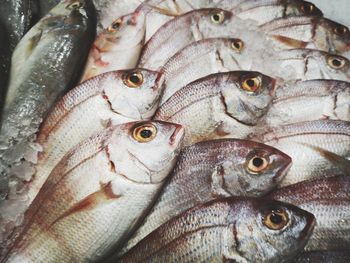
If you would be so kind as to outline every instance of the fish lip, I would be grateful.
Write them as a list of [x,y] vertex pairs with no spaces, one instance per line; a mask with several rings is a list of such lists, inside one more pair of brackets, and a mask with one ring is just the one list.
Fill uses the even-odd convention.
[[182,125],[175,123],[172,124],[175,126],[175,129],[173,133],[170,137],[169,141],[169,145],[173,146],[174,145],[178,145],[180,141],[181,142],[183,138],[185,133],[184,131],[184,127]]

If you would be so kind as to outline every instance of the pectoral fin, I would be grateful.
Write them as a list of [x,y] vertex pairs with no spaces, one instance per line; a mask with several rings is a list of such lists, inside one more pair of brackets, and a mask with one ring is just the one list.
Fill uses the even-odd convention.
[[277,41],[293,48],[306,48],[308,42],[298,40],[291,38],[286,37],[278,35],[272,35],[272,39],[276,40]]

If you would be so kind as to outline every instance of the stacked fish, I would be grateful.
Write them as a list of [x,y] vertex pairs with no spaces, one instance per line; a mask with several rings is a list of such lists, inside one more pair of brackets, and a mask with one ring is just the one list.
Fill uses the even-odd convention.
[[8,86],[2,114],[0,137],[0,262],[288,262],[350,262],[350,68],[350,33],[347,27],[323,17],[323,13],[314,4],[300,0],[181,0],[111,1],[93,0],[36,1],[35,11],[29,1],[6,1],[0,5],[8,10],[23,28],[4,23],[7,32],[14,32],[8,40],[11,48],[0,48],[1,88]]

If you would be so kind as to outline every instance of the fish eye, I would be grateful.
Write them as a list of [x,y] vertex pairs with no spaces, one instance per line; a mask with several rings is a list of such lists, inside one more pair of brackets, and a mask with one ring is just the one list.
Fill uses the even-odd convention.
[[267,158],[258,156],[254,156],[248,161],[247,166],[248,170],[252,173],[259,173],[263,171],[267,168],[269,164],[269,160]]
[[260,78],[256,77],[251,77],[244,79],[242,82],[242,88],[247,91],[251,93],[254,93],[258,91],[261,87],[261,82]]
[[288,224],[289,220],[289,216],[287,212],[283,209],[282,208],[279,208],[275,209],[271,209],[266,212],[265,213],[262,219],[263,224],[267,227],[272,230],[280,230],[286,226]]
[[343,36],[348,33],[349,29],[347,27],[343,26],[338,26],[334,28],[335,35],[336,34],[340,36]]
[[74,2],[66,6],[66,9],[71,10],[75,10],[80,8],[84,5],[79,1],[75,1],[77,2]]
[[332,68],[338,70],[338,69],[342,69],[346,64],[346,63],[345,59],[340,57],[334,56],[329,56],[327,59],[327,64]]
[[300,7],[301,12],[307,15],[309,15],[313,13],[314,13],[315,9],[315,6],[313,4],[309,3],[304,3],[306,4],[302,4]]
[[237,51],[241,51],[243,49],[244,45],[243,41],[239,40],[233,40],[231,43],[232,50],[233,49]]
[[157,129],[153,124],[149,123],[145,124],[143,124],[139,126],[134,127],[133,130],[132,135],[135,140],[141,143],[146,143],[151,141],[155,138],[157,133]]
[[122,23],[122,19],[120,18],[116,20],[107,28],[107,30],[108,32],[113,33],[115,32],[121,27]]
[[223,12],[219,11],[219,12],[212,13],[210,17],[212,22],[215,24],[222,24],[224,22],[225,18],[225,16]]
[[125,85],[131,88],[135,88],[141,86],[143,84],[144,80],[143,74],[139,72],[135,71],[132,72],[127,74],[126,74],[123,79]]

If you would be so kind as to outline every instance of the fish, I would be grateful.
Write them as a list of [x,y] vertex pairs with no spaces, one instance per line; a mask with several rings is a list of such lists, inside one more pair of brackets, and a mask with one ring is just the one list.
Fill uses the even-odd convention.
[[119,260],[120,263],[133,262],[174,262],[178,259],[182,262],[285,262],[296,254],[303,248],[312,232],[315,224],[315,219],[313,215],[295,206],[271,200],[238,197],[216,200],[190,209],[169,221],[157,229],[140,242]]
[[238,38],[247,43],[253,40],[257,43],[261,41],[260,46],[273,46],[266,37],[263,32],[255,31],[255,29],[259,29],[249,22],[241,20],[229,11],[217,8],[205,8],[188,12],[169,21],[159,28],[151,38],[146,43],[143,48],[137,66],[157,70],[161,67],[177,52],[193,42],[208,38],[227,37],[231,37]]
[[[5,28],[0,22],[0,33],[2,37],[2,41],[0,43],[0,116],[2,115],[1,114],[7,89],[7,85],[9,74],[9,70],[11,61],[10,60],[11,56],[10,45],[10,41],[9,37],[7,37]],[[1,124],[1,120],[0,118],[0,122]]]
[[[274,60],[269,51],[261,55],[261,49],[260,44],[250,42],[245,44],[241,39],[229,38],[209,38],[194,42],[182,49],[169,59],[161,69],[164,74],[165,81],[163,93],[160,104],[162,104],[177,91],[186,85],[198,79],[214,73],[225,72],[236,70],[248,70],[261,71],[267,68],[265,66],[268,61],[272,64]],[[268,73],[276,71],[278,67],[270,68]],[[254,56],[261,56],[262,60],[256,60]]]
[[280,69],[277,74],[277,75],[286,81],[291,80],[300,80],[323,79],[330,79],[346,81],[350,81],[350,61],[346,57],[340,56],[317,50],[309,49],[293,49],[289,50],[285,50],[278,53],[276,64],[279,63]]
[[149,120],[155,114],[162,89],[163,78],[161,73],[142,69],[134,69],[109,72],[97,76],[79,85],[67,93],[62,99],[58,101],[41,126],[39,130],[36,142],[42,146],[42,150],[35,166],[35,173],[32,179],[28,185],[28,204],[32,201],[49,175],[52,170],[67,152],[81,141],[87,139],[93,134],[111,126],[137,120]]
[[25,214],[24,222],[16,234],[17,238],[0,262],[95,262],[103,259],[112,250],[120,245],[132,230],[140,217],[151,203],[155,195],[174,166],[181,147],[184,130],[181,125],[154,121],[141,121],[112,126],[82,142],[67,153],[52,172],[37,196]]
[[293,160],[293,164],[291,168],[280,184],[280,187],[285,186],[309,179],[323,177],[327,174],[335,174],[340,173],[349,174],[350,154],[350,122],[334,120],[315,120],[313,121],[308,121],[283,125],[272,127],[263,128],[247,136],[248,139],[264,143],[280,150],[290,156]]
[[2,119],[2,125],[0,135],[0,156],[1,162],[0,177],[9,177],[8,168],[20,169],[17,165],[25,155],[29,155],[29,159],[35,159],[31,145],[40,124],[54,102],[59,97],[68,89],[73,87],[78,78],[86,58],[90,46],[95,36],[96,24],[93,4],[89,0],[83,1],[65,0],[51,10],[49,14],[37,23],[23,38],[16,48],[12,57],[11,76]]
[[33,3],[36,5],[35,15],[37,20],[41,20],[40,19],[48,14],[50,10],[60,3],[61,0],[37,0]]
[[290,262],[295,263],[322,263],[326,262],[331,263],[348,263],[350,260],[350,251],[348,250],[320,250],[316,251],[310,251],[302,253]]
[[338,176],[302,182],[279,189],[273,192],[267,197],[279,201],[291,203],[311,213],[315,216],[317,223],[311,236],[305,248],[306,251],[336,249],[348,249],[350,245],[350,188],[350,176]]
[[274,188],[282,179],[290,167],[292,162],[291,158],[283,153],[274,148],[258,143],[245,140],[233,139],[223,139],[197,143],[183,149],[175,167],[164,186],[155,204],[142,222],[142,225],[128,242],[126,246],[122,251],[126,252],[154,230],[172,218],[188,209],[215,199],[232,196],[241,196],[256,197],[263,196]]
[[300,17],[292,17],[277,19],[260,26],[261,30],[265,31],[274,41],[276,45],[283,49],[298,48],[307,48],[316,49],[332,53],[340,54],[348,52],[350,49],[350,33],[348,28],[343,25],[322,17],[314,17],[302,16]]
[[298,0],[265,0],[261,1],[257,0],[246,0],[241,3],[237,6],[231,10],[235,14],[242,19],[247,19],[254,20],[259,25],[272,21],[276,19],[289,17],[308,16],[312,17],[314,16],[319,17],[323,16],[323,12],[312,3],[306,1]]
[[243,138],[252,132],[252,130],[268,109],[273,97],[275,86],[275,80],[258,72],[248,71],[231,71],[233,72],[218,73],[210,75],[195,81],[187,85],[179,90],[164,103],[159,107],[153,119],[173,122],[182,124],[185,128],[186,132],[184,141],[184,145],[188,145],[200,141],[228,137]]
[[275,97],[269,110],[264,118],[264,125],[275,126],[319,119],[326,119],[350,121],[350,86],[349,82],[319,79],[320,80],[315,80],[291,82],[280,85],[276,92]]

